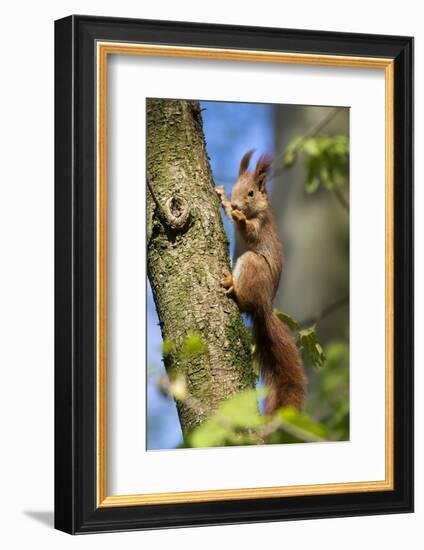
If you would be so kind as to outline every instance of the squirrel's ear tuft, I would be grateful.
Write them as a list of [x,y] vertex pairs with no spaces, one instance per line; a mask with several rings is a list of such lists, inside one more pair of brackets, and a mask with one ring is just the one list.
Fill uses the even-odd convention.
[[257,163],[255,171],[255,179],[258,185],[258,189],[262,191],[265,185],[267,177],[271,170],[272,165],[274,158],[272,154],[265,154],[260,157]]
[[246,172],[248,168],[250,160],[255,150],[251,149],[252,150],[247,151],[242,158],[240,163],[239,176]]

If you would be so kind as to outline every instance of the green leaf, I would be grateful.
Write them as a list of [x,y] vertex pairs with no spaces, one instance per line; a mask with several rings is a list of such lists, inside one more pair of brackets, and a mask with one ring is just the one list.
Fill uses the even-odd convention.
[[310,157],[305,161],[306,175],[305,186],[305,190],[310,194],[314,193],[318,189],[320,182],[320,171],[321,167],[319,158],[315,157]]
[[330,172],[329,168],[325,160],[323,159],[321,163],[320,174],[320,178],[321,180],[327,188],[329,188],[333,187],[333,183],[331,179]]
[[287,148],[284,154],[284,166],[289,169],[296,161],[300,154],[305,157],[305,168],[306,172],[305,181],[305,189],[307,193],[311,194],[317,191],[322,183],[326,189],[331,191],[338,187],[348,184],[348,165],[349,143],[348,137],[343,135],[331,136],[320,134],[304,138],[300,137],[294,139]]
[[164,340],[162,346],[162,353],[164,357],[165,357],[172,353],[172,352],[174,348],[174,344],[169,340]]
[[198,333],[190,333],[184,341],[182,346],[181,353],[181,357],[184,361],[188,361],[198,357],[205,353],[206,349],[206,344]]
[[291,151],[286,151],[284,155],[283,161],[285,169],[291,168],[294,164],[296,160],[297,155],[295,155],[295,153]]
[[283,158],[284,167],[287,169],[293,166],[294,163],[296,162],[299,150],[302,143],[302,137],[296,137],[291,141],[287,147],[285,152]]
[[233,396],[221,404],[217,411],[207,420],[202,424],[196,428],[189,434],[185,438],[188,445],[194,447],[211,447],[229,445],[248,445],[258,443],[254,436],[254,430],[265,423],[267,419],[259,413],[258,404],[258,398],[265,397],[267,393],[265,387],[257,390],[245,390]]
[[[300,429],[297,436],[302,441],[302,435],[301,431],[305,432],[303,440],[308,440],[308,434],[311,434],[320,438],[325,439],[327,435],[327,431],[324,425],[313,420],[308,415],[299,412],[292,407],[284,407],[277,412],[279,418],[283,423],[287,423]],[[295,429],[291,434],[296,433]]]
[[338,135],[333,138],[332,137],[333,141],[332,151],[337,155],[347,155],[349,152],[349,141],[347,137],[347,136],[342,135]]
[[264,419],[259,413],[258,404],[257,400],[259,396],[264,396],[264,391],[260,390],[246,390],[237,394],[224,402],[219,408],[217,412],[218,419],[224,419],[224,423],[228,423],[236,427],[247,428],[253,428],[259,426],[264,423]]
[[303,150],[308,154],[312,156],[316,156],[320,154],[322,148],[320,146],[320,142],[318,137],[310,137],[312,138],[305,139],[303,145]]
[[189,446],[198,448],[205,447],[212,447],[225,445],[227,440],[231,433],[231,429],[223,425],[213,416],[211,419],[206,421],[198,427],[193,430],[186,438]]
[[310,364],[316,367],[322,367],[325,361],[325,355],[324,351],[318,341],[316,333],[315,325],[307,329],[300,331],[298,335],[298,340],[297,344],[302,353],[305,362]]
[[315,192],[318,188],[320,183],[320,179],[316,176],[310,174],[309,173],[305,182],[305,188],[308,194],[311,194]]
[[292,330],[297,331],[300,327],[297,321],[292,317],[286,313],[276,309],[274,311],[278,318],[284,323]]

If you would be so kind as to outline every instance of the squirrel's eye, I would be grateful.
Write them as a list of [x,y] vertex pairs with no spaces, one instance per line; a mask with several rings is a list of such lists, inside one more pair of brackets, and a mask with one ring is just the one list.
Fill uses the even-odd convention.
[[251,190],[248,192],[248,196],[251,197],[255,196],[254,195],[254,191],[252,190]]

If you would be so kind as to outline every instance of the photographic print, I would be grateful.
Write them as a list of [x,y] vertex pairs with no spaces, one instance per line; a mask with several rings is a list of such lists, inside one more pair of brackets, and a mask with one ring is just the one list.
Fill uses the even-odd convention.
[[55,22],[55,527],[71,534],[407,512],[413,509],[413,336],[412,187],[413,38],[405,37],[109,18],[72,15]]
[[349,440],[349,107],[339,107],[147,98],[146,102],[147,230],[147,450],[342,441]]

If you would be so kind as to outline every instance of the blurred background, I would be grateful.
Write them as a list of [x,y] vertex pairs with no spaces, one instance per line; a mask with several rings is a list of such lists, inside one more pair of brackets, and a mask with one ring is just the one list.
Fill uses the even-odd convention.
[[[274,172],[268,183],[268,189],[273,212],[279,227],[285,261],[283,273],[274,306],[294,318],[302,329],[315,325],[319,344],[323,347],[326,359],[321,367],[314,366],[314,361],[305,361],[309,382],[306,412],[315,421],[324,425],[331,439],[344,440],[349,438],[349,200],[348,164],[349,108],[335,107],[209,102],[201,102],[204,132],[215,185],[224,185],[228,196],[237,177],[241,156],[253,147],[256,151],[251,163],[252,167],[261,154],[272,151],[275,155]],[[174,448],[181,444],[182,435],[174,401],[161,393],[158,387],[158,380],[165,372],[162,360],[162,339],[152,293],[148,283],[147,372],[147,450]],[[231,257],[234,250],[234,232],[232,224],[223,216],[225,228],[229,239]]]

